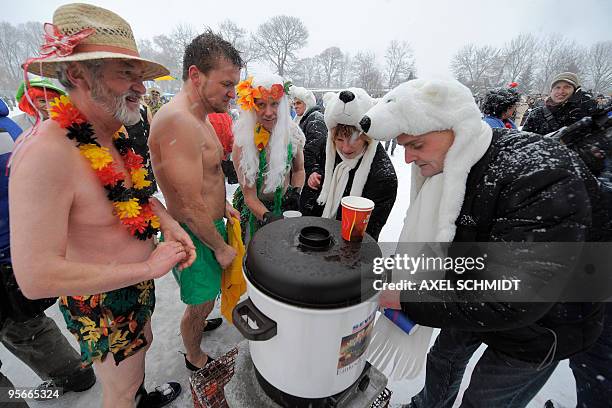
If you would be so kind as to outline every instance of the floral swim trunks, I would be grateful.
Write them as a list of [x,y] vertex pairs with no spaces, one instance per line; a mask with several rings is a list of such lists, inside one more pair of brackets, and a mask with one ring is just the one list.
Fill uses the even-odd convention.
[[147,280],[135,285],[94,295],[60,297],[59,305],[68,329],[76,337],[80,347],[82,366],[90,366],[95,360],[104,361],[108,353],[112,354],[116,365],[147,345],[145,330],[146,323],[150,320],[155,306],[155,288],[153,280]]

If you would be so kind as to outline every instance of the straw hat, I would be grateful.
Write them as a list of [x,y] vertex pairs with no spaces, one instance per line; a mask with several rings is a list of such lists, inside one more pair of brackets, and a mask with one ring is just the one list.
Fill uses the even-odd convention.
[[[74,35],[84,29],[95,29],[94,33],[81,40],[69,55],[61,56],[55,55],[32,62],[28,67],[29,72],[51,78],[56,77],[56,63],[75,61],[81,61],[113,58],[140,61],[144,63],[144,80],[151,80],[169,74],[168,69],[157,63],[140,57],[138,51],[131,27],[125,20],[118,15],[108,10],[88,4],[75,3],[61,6],[55,12],[53,18],[53,24],[61,35],[66,36]],[[48,32],[48,27],[44,30]]]

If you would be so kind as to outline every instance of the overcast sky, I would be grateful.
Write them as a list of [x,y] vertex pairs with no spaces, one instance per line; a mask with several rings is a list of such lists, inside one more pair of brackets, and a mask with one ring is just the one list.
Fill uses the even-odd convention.
[[[215,28],[222,19],[230,18],[246,30],[255,31],[258,25],[274,15],[285,14],[301,18],[309,32],[308,44],[299,54],[300,58],[313,56],[330,46],[337,46],[353,55],[360,50],[373,50],[382,68],[384,62],[384,50],[392,39],[409,41],[415,53],[418,76],[449,76],[449,61],[456,51],[468,43],[501,45],[520,33],[529,32],[535,34],[561,33],[583,45],[588,45],[601,40],[612,40],[612,0],[521,0],[499,1],[471,0],[427,0],[423,1],[397,0],[366,1],[362,0],[286,0],[230,1],[190,0],[100,0],[83,2],[107,8],[119,14],[129,22],[137,38],[149,38],[161,33],[169,33],[177,23],[190,23],[197,29],[207,25]],[[8,20],[14,24],[32,20],[51,23],[54,9],[67,1],[43,0],[11,0],[10,5],[4,6],[0,20]]]

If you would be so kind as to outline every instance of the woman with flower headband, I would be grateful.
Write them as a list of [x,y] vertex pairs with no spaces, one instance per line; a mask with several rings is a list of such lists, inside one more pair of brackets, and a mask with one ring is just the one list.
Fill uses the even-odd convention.
[[305,178],[303,151],[305,137],[297,125],[291,120],[286,88],[281,77],[274,75],[260,75],[255,78],[251,77],[237,85],[237,102],[242,111],[234,126],[235,145],[233,150],[234,154],[234,164],[238,177],[240,186],[234,197],[234,207],[241,212],[241,221],[243,233],[248,227],[249,237],[262,225],[282,218],[282,212],[286,210],[297,210],[299,206],[299,197]]

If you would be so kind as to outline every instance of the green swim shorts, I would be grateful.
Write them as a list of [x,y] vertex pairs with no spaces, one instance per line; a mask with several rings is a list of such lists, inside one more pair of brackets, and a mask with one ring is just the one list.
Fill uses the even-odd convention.
[[[193,264],[189,267],[180,271],[176,268],[173,269],[173,274],[180,288],[181,299],[185,304],[192,305],[198,305],[215,299],[220,292],[222,269],[216,259],[212,250],[198,239],[185,224],[180,224],[190,236],[196,248],[196,259]],[[213,221],[217,230],[227,243],[227,231],[223,219]]]

